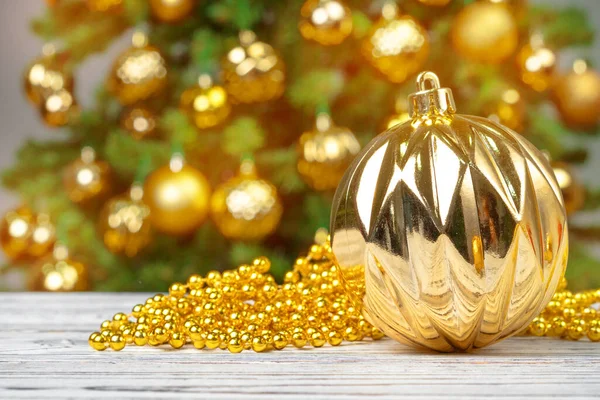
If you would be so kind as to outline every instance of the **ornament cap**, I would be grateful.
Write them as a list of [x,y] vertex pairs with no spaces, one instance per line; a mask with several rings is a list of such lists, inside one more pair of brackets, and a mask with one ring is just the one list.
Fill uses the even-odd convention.
[[435,73],[428,71],[420,73],[416,80],[417,92],[408,96],[409,108],[409,114],[412,118],[429,117],[445,115],[449,115],[455,113],[456,109],[451,89],[447,88],[441,88],[439,79]]

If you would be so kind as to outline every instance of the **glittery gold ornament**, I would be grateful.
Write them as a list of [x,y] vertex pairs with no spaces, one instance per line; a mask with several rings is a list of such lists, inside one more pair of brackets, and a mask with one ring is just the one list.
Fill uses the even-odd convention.
[[68,124],[74,120],[79,114],[79,108],[71,92],[66,89],[62,89],[54,92],[44,94],[43,100],[40,106],[40,114],[45,123],[49,126],[54,127],[60,127]]
[[507,6],[503,4],[487,2],[475,2],[463,8],[456,17],[452,25],[451,34],[451,41],[456,51],[464,57],[474,62],[496,64],[505,61],[515,50],[518,43],[518,31],[515,18]]
[[120,254],[124,254],[129,257],[134,257],[151,242],[152,232],[149,219],[150,213],[149,207],[142,201],[143,195],[143,188],[138,185],[133,185],[128,194],[115,197],[107,202],[104,207],[100,216],[99,223],[99,230],[107,249],[113,253]]
[[121,127],[130,133],[132,137],[138,140],[146,139],[155,135],[155,133],[157,122],[154,113],[148,109],[143,107],[135,107],[125,111],[121,118]]
[[29,272],[29,279],[28,286],[29,290],[34,291],[64,292],[81,291],[89,290],[89,282],[88,269],[86,265],[82,263],[69,258],[68,253],[65,248],[61,246],[57,246],[54,250],[53,254],[40,260],[32,266]]
[[56,239],[55,234],[55,229],[48,215],[44,213],[35,214],[32,210],[25,206],[21,206],[16,209],[9,211],[2,219],[0,223],[0,243],[6,256],[13,261],[21,261],[39,258],[49,253],[54,245]]
[[597,125],[600,118],[600,74],[596,71],[588,67],[585,61],[581,60],[576,60],[573,65],[573,70],[567,74],[557,78],[556,84],[553,88],[553,100],[563,121],[568,125],[575,128],[585,129],[589,129],[593,128]]
[[440,6],[438,7],[444,6],[450,3],[451,0],[417,0],[421,3],[428,6]]
[[227,93],[223,87],[218,85],[214,85],[210,75],[202,74],[198,81],[198,86],[186,90],[181,94],[180,107],[182,110],[197,127],[201,129],[213,127],[224,121],[229,115],[231,111],[231,107],[228,101]]
[[283,211],[283,207],[275,186],[258,176],[253,161],[246,160],[241,164],[239,174],[218,187],[213,194],[211,201],[211,215],[219,231],[227,238],[237,240],[259,240],[274,232],[278,225]]
[[227,91],[231,96],[233,100],[242,103],[252,103],[266,101],[280,97],[284,93],[285,83],[285,66],[281,57],[269,44],[256,40],[256,35],[250,31],[243,31],[239,33],[240,44],[229,51],[222,63],[222,80]]
[[374,25],[362,44],[362,53],[368,61],[372,65],[392,82],[400,83],[421,69],[429,54],[430,43],[426,30],[415,19],[408,15],[398,16],[396,5],[392,2],[386,2],[382,10],[382,18]]
[[56,53],[55,48],[51,45],[46,45],[43,49],[43,55],[31,63],[26,69],[24,73],[24,88],[27,98],[33,105],[42,106],[46,99],[52,94],[64,90],[72,94],[74,87],[73,75],[65,69],[65,56]]
[[486,111],[488,114],[488,118],[519,133],[524,134],[524,127],[526,115],[526,106],[522,97],[516,89],[507,89],[501,93],[499,99],[486,107]]
[[298,148],[298,171],[306,183],[314,189],[319,190],[331,190],[336,188],[345,171],[360,150],[360,144],[352,132],[347,128],[335,126],[327,113],[319,113],[317,117],[314,129],[303,133],[300,138]]
[[156,230],[166,234],[183,236],[191,234],[197,230],[205,220],[209,211],[210,192],[211,192],[209,183],[202,173],[192,166],[185,164],[181,155],[175,154],[169,164],[159,168],[150,174],[147,178],[144,185],[144,201],[150,209],[150,221]]
[[386,130],[394,126],[405,122],[410,120],[410,116],[408,112],[408,103],[405,97],[399,97],[395,103],[395,113],[386,119],[383,125],[383,130]]
[[312,40],[323,45],[335,45],[340,43],[352,32],[352,15],[350,10],[341,0],[307,0],[303,5],[301,9],[301,19],[299,23],[299,29],[303,37],[308,40]]
[[87,146],[82,149],[80,158],[74,161],[66,167],[63,173],[63,185],[70,199],[75,203],[82,204],[94,200],[102,198],[110,192],[112,180],[112,175],[110,167],[107,162],[96,160],[96,153],[92,148]]
[[190,15],[198,0],[150,0],[150,9],[153,18],[161,22],[168,23],[176,23],[186,18]]
[[348,286],[362,303],[365,318],[388,335],[406,344],[425,347],[440,351],[463,351],[486,346],[522,331],[539,313],[555,292],[566,268],[568,239],[566,214],[559,186],[545,156],[520,135],[488,119],[457,114],[450,89],[440,88],[437,76],[429,71],[418,76],[418,91],[409,97],[411,120],[381,134],[365,147],[345,174],[334,198],[332,212],[332,247]]
[[553,82],[557,63],[556,53],[544,45],[542,38],[540,34],[533,34],[529,43],[523,46],[518,53],[516,58],[517,68],[519,72],[521,80],[535,91],[542,92],[549,88]]
[[552,162],[551,164],[563,197],[566,210],[569,215],[574,213],[582,208],[585,202],[586,191],[585,188],[574,173],[571,167],[567,163],[561,162]]
[[132,42],[133,46],[118,56],[112,67],[108,80],[107,85],[108,90],[124,105],[129,105],[148,98],[162,91],[167,86],[167,74],[166,63],[163,57],[157,48],[147,44],[147,37],[143,34],[138,32],[133,35]]
[[86,4],[91,11],[98,12],[104,12],[119,13],[123,11],[123,0],[86,0]]

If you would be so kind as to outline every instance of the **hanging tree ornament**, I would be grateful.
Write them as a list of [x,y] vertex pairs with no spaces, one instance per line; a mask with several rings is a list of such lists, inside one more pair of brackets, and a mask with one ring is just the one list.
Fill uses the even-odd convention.
[[127,131],[135,140],[140,140],[155,136],[157,121],[154,113],[147,108],[143,107],[135,107],[125,111],[121,118],[121,127]]
[[319,112],[316,119],[315,128],[302,134],[299,140],[298,151],[298,170],[304,181],[315,190],[331,190],[336,188],[345,171],[360,150],[360,144],[354,135],[348,128],[335,126],[327,112]]
[[323,45],[336,45],[341,43],[352,31],[352,14],[349,8],[340,0],[307,0],[303,5],[301,9],[301,19],[299,23],[299,29],[303,37],[308,40],[312,40]]
[[74,203],[81,204],[104,198],[111,190],[112,176],[109,164],[103,161],[97,160],[95,151],[90,146],[84,146],[81,151],[81,156],[66,167],[63,173],[63,184],[68,196]]
[[450,89],[440,88],[437,76],[431,72],[422,72],[417,79],[418,92],[409,97],[411,120],[379,135],[361,151],[352,167],[347,171],[335,195],[332,210],[332,247],[349,288],[362,301],[365,318],[388,335],[406,344],[425,347],[445,352],[483,347],[522,331],[539,313],[552,297],[565,271],[568,247],[566,214],[559,186],[545,156],[520,135],[501,125],[484,118],[456,114]]
[[58,245],[54,249],[53,254],[42,259],[35,263],[29,270],[28,289],[32,291],[64,292],[81,291],[89,290],[89,282],[88,267],[83,263],[69,258],[68,252],[64,246]]
[[42,106],[46,98],[53,93],[65,90],[72,94],[74,87],[73,75],[65,68],[66,59],[64,54],[57,54],[54,46],[50,44],[43,46],[41,57],[33,61],[26,69],[24,73],[24,91],[29,101],[36,106]]
[[138,184],[134,184],[126,195],[120,195],[108,201],[105,205],[101,213],[99,221],[99,231],[107,249],[113,253],[118,254],[124,254],[129,257],[133,257],[150,244],[152,237],[152,231],[149,218],[150,214],[150,209],[143,201],[143,190],[142,186]]
[[38,258],[47,255],[51,250],[54,245],[56,239],[55,234],[55,228],[50,219],[49,215],[45,213],[35,213],[26,206],[21,206],[16,209],[9,211],[2,219],[0,223],[0,243],[5,254],[11,261],[24,261]]
[[240,32],[239,36],[240,44],[229,51],[222,63],[222,81],[227,91],[235,101],[242,103],[251,103],[268,101],[279,97],[283,94],[285,87],[285,67],[282,57],[268,44],[257,40],[254,32],[245,30]]
[[185,163],[182,154],[176,153],[171,159],[170,163],[155,170],[148,176],[144,184],[144,201],[150,209],[150,220],[153,226],[157,231],[167,234],[181,236],[189,235],[195,232],[205,220],[208,214],[211,188],[208,181],[202,173],[195,168]]
[[429,54],[430,43],[426,30],[419,24],[417,20],[408,15],[398,16],[398,11],[395,3],[387,1],[382,8],[382,18],[374,25],[362,44],[362,51],[364,56],[372,65],[392,82],[400,83],[421,69]]
[[516,21],[514,16],[505,4],[481,1],[472,3],[464,7],[458,14],[453,22],[450,36],[454,48],[462,56],[474,62],[496,64],[503,62],[514,53],[518,42],[518,30]]
[[66,89],[62,89],[44,95],[43,101],[40,107],[40,115],[46,124],[51,127],[60,127],[68,124],[78,117],[80,109],[76,102],[72,92]]
[[539,32],[531,36],[530,41],[521,48],[517,55],[516,60],[517,68],[519,72],[522,82],[538,92],[543,92],[551,86],[554,80],[557,63],[557,58],[556,53],[544,45],[543,38]]
[[524,128],[526,116],[526,105],[522,97],[517,90],[512,88],[503,91],[498,99],[485,107],[488,114],[488,118],[517,132],[522,134],[526,134]]
[[132,47],[127,50],[118,56],[113,65],[107,83],[108,90],[124,105],[129,105],[148,98],[162,91],[167,86],[167,74],[166,63],[163,57],[157,48],[148,45],[148,40],[146,35],[140,32],[136,32],[132,38]]
[[250,160],[245,160],[241,163],[239,174],[218,187],[213,194],[211,201],[211,215],[219,231],[227,238],[235,240],[244,240],[249,241],[260,240],[274,232],[280,221],[283,211],[283,207],[275,186],[269,182],[258,177],[254,163]]
[[167,23],[177,23],[188,17],[193,10],[198,0],[150,0],[149,3],[152,17],[160,22]]
[[575,60],[572,71],[558,78],[553,89],[553,100],[559,112],[561,118],[568,126],[583,129],[591,129],[597,126],[600,116],[600,74],[596,71],[590,68],[584,60]]
[[228,101],[227,93],[223,87],[218,85],[214,85],[211,77],[207,74],[202,74],[198,80],[198,86],[187,89],[182,94],[180,100],[180,108],[198,128],[203,129],[212,127],[217,125],[224,121],[229,115],[231,111],[231,107]]
[[568,215],[570,215],[580,210],[583,206],[585,202],[586,192],[584,185],[582,184],[574,173],[573,169],[566,162],[552,162],[551,164],[563,197],[566,210]]

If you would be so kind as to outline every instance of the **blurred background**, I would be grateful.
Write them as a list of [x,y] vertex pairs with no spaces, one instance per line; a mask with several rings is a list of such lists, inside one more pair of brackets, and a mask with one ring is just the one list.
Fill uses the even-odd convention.
[[[546,148],[569,183],[570,218],[576,231],[568,277],[576,289],[599,284],[600,232],[600,154],[597,68],[600,62],[600,42],[595,31],[600,24],[600,3],[595,0],[551,0],[489,1],[510,11],[462,11],[474,1],[415,0],[401,2],[399,15],[410,14],[414,49],[398,55],[390,44],[392,65],[407,65],[401,77],[389,71],[388,61],[361,56],[362,44],[393,11],[393,1],[346,1],[350,24],[337,19],[338,8],[318,8],[318,1],[191,1],[83,0],[24,0],[4,2],[0,14],[0,114],[3,127],[0,139],[0,170],[4,171],[4,186],[0,191],[0,215],[14,231],[2,231],[0,290],[162,290],[172,281],[196,272],[228,268],[262,253],[272,257],[278,277],[291,266],[294,258],[311,243],[316,229],[327,227],[332,191],[354,150],[385,128],[396,115],[401,121],[406,110],[401,100],[412,91],[414,74],[431,68],[454,90],[462,112],[490,116],[530,138],[539,147]],[[196,198],[181,206],[179,214],[156,200],[153,204],[138,203],[136,189],[149,174],[158,187],[185,179],[194,181]],[[317,165],[297,150],[298,142],[323,129],[337,139],[337,158]],[[66,91],[49,95],[24,83],[24,70],[31,76],[35,64],[60,71]],[[258,40],[266,42],[257,55],[242,52],[241,57],[263,59],[253,84],[240,82],[240,63],[230,49],[246,49]],[[183,179],[159,173],[183,149],[192,168]],[[70,270],[57,268],[54,242],[56,238],[69,249]],[[595,73],[589,84],[563,82],[574,66]],[[478,27],[469,18],[488,21],[491,33]],[[548,58],[543,49],[552,52],[552,66],[535,66]],[[282,64],[287,64],[285,85],[279,81]],[[246,28],[257,32],[257,37],[239,35]],[[576,100],[572,91],[593,91]],[[514,39],[508,31],[506,17],[514,27]],[[428,50],[415,37],[423,33]],[[226,53],[233,66],[222,60]],[[68,76],[75,82],[70,92]],[[20,233],[31,237],[9,237]]]

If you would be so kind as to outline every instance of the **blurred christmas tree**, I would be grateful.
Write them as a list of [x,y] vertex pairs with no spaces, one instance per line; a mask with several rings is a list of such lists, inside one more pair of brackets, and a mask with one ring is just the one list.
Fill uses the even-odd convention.
[[[271,257],[275,275],[282,276],[302,249],[310,243],[316,229],[328,226],[333,189],[359,148],[386,127],[407,120],[406,94],[413,91],[413,77],[424,68],[435,71],[452,89],[464,113],[491,117],[526,136],[553,159],[570,215],[600,207],[600,188],[580,184],[572,166],[586,162],[588,142],[597,138],[600,103],[600,75],[582,60],[575,61],[572,71],[558,71],[557,59],[563,48],[590,44],[594,34],[582,9],[527,6],[524,0],[408,0],[398,4],[392,1],[312,0],[47,0],[47,13],[33,22],[34,32],[49,43],[24,73],[25,94],[48,126],[68,131],[67,141],[27,142],[19,152],[17,165],[2,174],[4,186],[21,194],[23,206],[3,216],[0,240],[12,266],[29,265],[30,287],[37,290],[159,290],[196,272],[228,268],[262,254]],[[123,34],[132,35],[132,47],[118,57],[98,92],[94,109],[80,109],[73,93],[77,65],[94,53],[100,52]],[[600,238],[600,221],[574,219],[571,224],[571,254],[567,276],[574,288],[600,286],[600,263],[592,254],[590,241]]]

